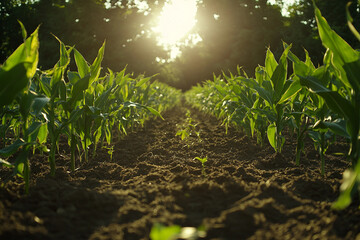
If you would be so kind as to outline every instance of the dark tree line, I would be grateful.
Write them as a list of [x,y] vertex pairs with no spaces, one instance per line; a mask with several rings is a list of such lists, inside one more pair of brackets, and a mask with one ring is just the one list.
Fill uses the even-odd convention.
[[106,39],[106,48],[103,66],[118,71],[127,66],[129,72],[154,74],[159,71],[158,65],[155,61],[155,57],[166,57],[166,53],[161,46],[157,46],[155,38],[149,36],[150,29],[149,24],[150,20],[162,7],[163,1],[148,1],[148,5],[153,9],[148,15],[140,11],[132,1],[80,0],[39,0],[35,1],[1,0],[0,4],[1,18],[0,29],[1,35],[0,62],[3,62],[6,58],[22,41],[21,30],[17,21],[21,20],[29,32],[33,31],[37,26],[41,24],[39,33],[40,43],[40,66],[45,69],[53,66],[57,61],[59,54],[59,44],[52,34],[56,36],[67,45],[74,46],[90,61],[94,59],[102,44]]
[[[17,20],[22,21],[29,32],[33,31],[40,23],[40,66],[44,69],[52,67],[58,59],[58,42],[51,34],[56,36],[69,46],[75,46],[90,62],[94,59],[101,44],[106,38],[106,48],[103,66],[118,72],[126,66],[129,71],[138,74],[143,73],[149,74],[161,73],[158,78],[175,86],[185,89],[203,80],[211,79],[213,74],[230,71],[234,72],[237,66],[241,66],[251,77],[256,66],[264,62],[266,48],[269,47],[278,57],[283,50],[282,41],[293,44],[292,52],[303,57],[305,47],[315,63],[321,63],[321,57],[324,51],[318,38],[315,19],[311,0],[302,0],[290,8],[289,16],[284,18],[281,14],[281,6],[284,1],[278,0],[276,5],[270,5],[267,0],[203,0],[198,2],[197,23],[193,31],[201,37],[202,41],[195,45],[182,47],[182,55],[173,62],[162,64],[156,61],[157,57],[165,59],[169,56],[157,43],[155,34],[150,30],[154,23],[154,19],[160,12],[165,1],[147,0],[148,9],[142,10],[131,0],[34,0],[0,0],[0,62],[2,63],[23,40]],[[359,47],[359,42],[347,28],[345,7],[348,0],[331,1],[327,0],[315,0],[317,4],[332,27],[347,41],[354,47]],[[355,26],[359,28],[359,3],[353,3],[349,9],[355,21]]]

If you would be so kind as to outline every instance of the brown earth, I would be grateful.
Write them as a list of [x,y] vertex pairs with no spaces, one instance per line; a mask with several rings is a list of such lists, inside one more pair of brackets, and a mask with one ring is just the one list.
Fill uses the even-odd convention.
[[[326,157],[326,176],[320,177],[318,156],[310,141],[306,141],[306,151],[302,158],[302,163],[299,167],[293,163],[295,144],[288,138],[282,154],[276,154],[268,144],[263,147],[258,146],[255,140],[232,129],[227,135],[217,119],[191,109],[191,116],[198,124],[201,141],[195,137],[186,142],[175,136],[179,125],[183,124],[188,107],[180,105],[163,114],[165,121],[158,119],[147,122],[144,128],[128,135],[116,143],[112,161],[105,150],[99,150],[96,157],[88,163],[82,163],[74,174],[69,171],[69,153],[63,150],[57,157],[58,170],[55,177],[50,177],[46,156],[36,154],[31,158],[32,178],[30,194],[24,196],[22,181],[18,179],[10,180],[0,191],[0,239],[149,239],[150,228],[156,223],[197,227],[203,225],[207,230],[207,239],[360,239],[360,211],[355,203],[345,210],[338,212],[331,209],[331,204],[338,196],[342,173],[349,165],[343,157],[334,154],[347,151],[347,143],[339,142],[331,146]],[[201,163],[193,158],[207,156],[209,161],[205,163],[205,175],[202,174]],[[10,175],[9,170],[0,168],[1,182]]]

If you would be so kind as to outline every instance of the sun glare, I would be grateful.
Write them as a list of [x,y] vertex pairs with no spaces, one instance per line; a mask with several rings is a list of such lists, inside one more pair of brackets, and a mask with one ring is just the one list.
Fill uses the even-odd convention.
[[158,40],[159,44],[163,45],[166,49],[172,51],[171,55],[174,55],[174,50],[176,53],[176,46],[179,41],[184,39],[188,37],[189,32],[194,26],[196,22],[196,10],[197,12],[196,0],[169,0],[165,5],[157,21],[157,26],[153,30],[158,36]]

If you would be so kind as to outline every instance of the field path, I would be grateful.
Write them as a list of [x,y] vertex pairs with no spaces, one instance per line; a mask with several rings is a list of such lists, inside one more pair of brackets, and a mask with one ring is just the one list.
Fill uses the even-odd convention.
[[[340,213],[330,210],[331,202],[337,198],[342,171],[348,166],[342,157],[337,157],[331,153],[347,150],[345,143],[337,143],[331,148],[327,157],[325,178],[320,177],[316,151],[308,143],[301,167],[297,167],[293,163],[295,145],[290,140],[286,144],[282,154],[276,154],[268,144],[261,148],[254,140],[232,129],[226,136],[224,128],[217,119],[190,108],[183,104],[179,105],[163,114],[165,120],[157,119],[148,121],[143,128],[133,132],[116,142],[112,161],[104,148],[99,150],[96,157],[89,162],[81,165],[75,173],[68,172],[69,156],[68,151],[61,152],[57,157],[59,168],[55,178],[50,177],[46,156],[36,155],[32,156],[32,180],[30,196],[22,196],[21,181],[15,180],[8,183],[5,188],[0,188],[0,239],[124,239],[128,240],[149,239],[150,230],[154,223],[196,227],[203,225],[207,228],[207,239],[351,239],[360,238],[360,214],[355,205]],[[184,122],[188,109],[200,133],[200,140],[193,135],[189,141],[182,141],[176,134]],[[205,177],[202,173],[201,163],[193,158],[207,156],[209,161],[205,163]],[[9,174],[5,169],[0,169],[0,174]]]

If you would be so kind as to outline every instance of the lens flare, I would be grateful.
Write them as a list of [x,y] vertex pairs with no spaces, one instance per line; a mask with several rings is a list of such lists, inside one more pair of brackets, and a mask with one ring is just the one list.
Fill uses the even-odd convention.
[[158,42],[162,45],[169,50],[181,40],[187,37],[190,31],[194,26],[196,22],[196,13],[197,9],[196,0],[173,0],[166,3],[158,19],[158,25],[152,30],[158,34]]

